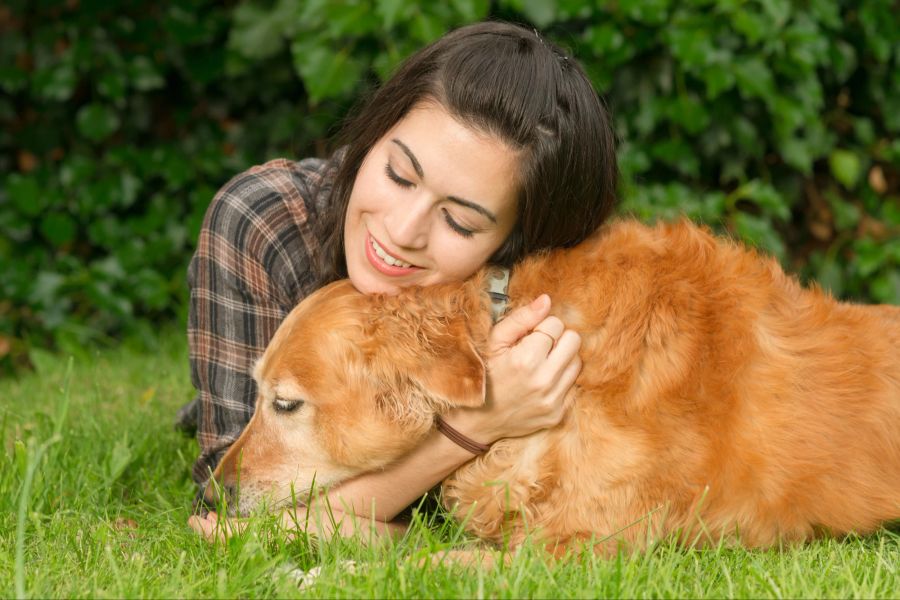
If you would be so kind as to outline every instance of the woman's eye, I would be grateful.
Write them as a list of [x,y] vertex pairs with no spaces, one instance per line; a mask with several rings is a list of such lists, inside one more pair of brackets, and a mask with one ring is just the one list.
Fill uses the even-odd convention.
[[289,413],[294,411],[305,403],[301,400],[290,400],[279,398],[275,398],[273,405],[276,412],[281,413]]
[[[446,209],[442,209],[443,215],[445,220],[452,230],[463,237],[468,238],[474,236],[474,231],[459,224],[450,214]],[[414,187],[414,183],[399,176],[393,169],[389,162],[385,166],[386,175],[396,184],[404,188],[409,188]]]
[[407,188],[413,187],[414,183],[405,179],[401,177],[394,171],[388,162],[385,166],[385,171],[389,179],[391,179],[393,182],[402,187]]
[[472,237],[474,235],[474,231],[466,228],[457,223],[446,209],[442,209],[444,217],[448,225],[457,233],[463,237],[468,238]]

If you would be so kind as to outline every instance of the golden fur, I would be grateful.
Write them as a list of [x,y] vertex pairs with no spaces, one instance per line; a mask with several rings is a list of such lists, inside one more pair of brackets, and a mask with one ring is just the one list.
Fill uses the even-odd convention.
[[[444,484],[445,499],[470,531],[485,539],[518,544],[531,531],[558,550],[588,541],[603,553],[624,544],[635,549],[670,534],[689,545],[729,540],[756,547],[850,532],[867,533],[900,516],[900,307],[841,304],[817,288],[804,289],[773,261],[686,222],[649,227],[629,220],[611,224],[577,247],[530,258],[513,269],[509,292],[514,307],[547,292],[553,298],[553,313],[582,336],[583,369],[573,389],[574,407],[558,427],[522,438],[501,440],[486,454],[461,467]],[[483,355],[491,322],[480,273],[466,283],[410,289],[391,297],[359,295],[347,281],[332,284],[303,301],[282,324],[255,370],[261,392],[253,420],[218,468],[216,478],[233,489],[240,473],[239,510],[290,502],[292,488],[301,500],[312,484],[327,485],[389,464],[420,442],[432,430],[434,416],[453,406],[476,406],[483,402],[485,379]],[[306,401],[296,412],[278,414],[272,406],[275,396]]]

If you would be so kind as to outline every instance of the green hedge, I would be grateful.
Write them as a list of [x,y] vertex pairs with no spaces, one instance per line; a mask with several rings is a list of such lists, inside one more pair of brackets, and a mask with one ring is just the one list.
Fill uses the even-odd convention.
[[599,0],[591,4],[572,0],[453,0],[449,2],[284,0],[226,3],[203,1],[12,0],[0,10],[0,365],[26,361],[29,345],[55,345],[71,351],[86,342],[150,329],[183,315],[186,297],[184,274],[205,208],[217,187],[238,171],[276,156],[326,155],[329,137],[350,106],[410,53],[455,26],[492,16],[533,24],[580,58],[614,113],[621,146],[624,209],[647,219],[684,213],[774,252],[788,269],[817,280],[842,297],[900,304],[900,13],[890,0],[737,1]]

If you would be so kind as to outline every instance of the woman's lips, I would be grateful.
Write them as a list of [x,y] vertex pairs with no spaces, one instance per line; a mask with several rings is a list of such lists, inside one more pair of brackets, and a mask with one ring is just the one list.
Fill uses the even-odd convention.
[[365,249],[365,253],[368,260],[373,267],[382,274],[392,277],[397,277],[407,275],[415,272],[421,269],[421,267],[412,266],[408,267],[388,264],[381,258],[377,255],[372,243],[373,239],[369,233],[366,238]]

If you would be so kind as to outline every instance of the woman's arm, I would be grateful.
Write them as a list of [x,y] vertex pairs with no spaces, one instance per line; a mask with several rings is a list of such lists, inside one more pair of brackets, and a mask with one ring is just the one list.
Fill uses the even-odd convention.
[[[581,368],[578,352],[581,340],[576,333],[565,330],[560,320],[549,316],[550,300],[543,295],[530,305],[514,311],[492,330],[487,364],[488,374],[488,396],[484,407],[477,409],[456,409],[443,417],[455,428],[476,441],[489,443],[501,438],[525,435],[557,424],[564,414],[566,395]],[[389,522],[400,512],[475,456],[434,430],[418,447],[384,470],[365,474],[343,483],[329,492],[326,501],[314,502],[311,507],[285,509],[281,517],[286,529],[302,529],[328,538],[337,531],[342,535],[375,536],[395,535],[405,529],[402,525]],[[207,518],[191,517],[190,525],[209,540],[226,535],[241,524],[223,526],[212,512]]]
[[[444,420],[471,439],[490,444],[500,438],[522,436],[557,424],[564,414],[566,394],[580,371],[579,349],[581,340],[575,332],[565,330],[560,319],[548,316],[551,304],[548,296],[542,296],[529,305],[512,312],[492,329],[488,359],[488,395],[485,406],[477,409],[457,409],[444,416]],[[474,456],[437,431],[433,431],[421,445],[385,470],[365,474],[342,484],[327,494],[331,507],[387,522]],[[536,328],[546,333],[531,334]]]
[[422,444],[385,470],[367,473],[343,483],[327,494],[329,505],[339,510],[385,522],[392,520],[405,508],[421,497],[463,464],[475,456],[436,431],[432,431]]

